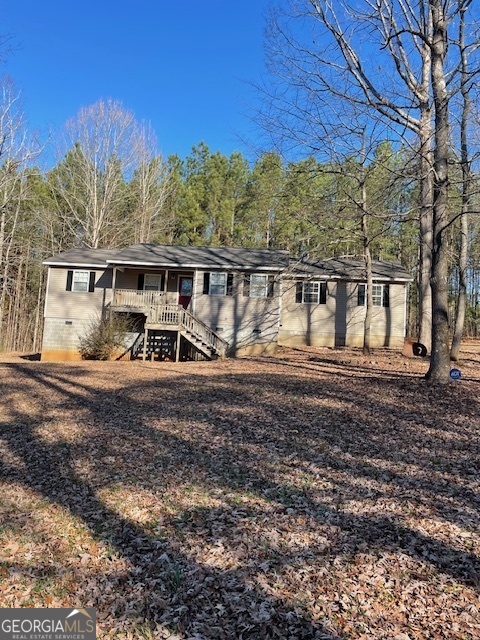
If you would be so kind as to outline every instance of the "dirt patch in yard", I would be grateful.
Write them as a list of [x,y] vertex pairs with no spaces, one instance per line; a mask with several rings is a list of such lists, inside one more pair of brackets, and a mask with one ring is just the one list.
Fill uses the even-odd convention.
[[466,345],[460,364],[462,380],[438,388],[422,380],[428,363],[380,349],[367,358],[350,349],[284,349],[274,356],[203,363],[44,363],[3,356],[1,362],[0,462],[2,475],[0,541],[0,607],[96,607],[99,638],[292,639],[472,639],[480,637],[478,594],[480,567],[480,429],[480,356],[477,348]]

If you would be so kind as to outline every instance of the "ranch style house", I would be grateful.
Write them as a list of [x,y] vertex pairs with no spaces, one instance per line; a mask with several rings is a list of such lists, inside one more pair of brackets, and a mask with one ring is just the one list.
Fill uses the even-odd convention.
[[[118,357],[187,360],[273,352],[278,345],[362,346],[366,300],[366,279],[364,261],[338,258],[321,261],[292,258],[287,251],[235,248],[137,244],[121,249],[72,248],[47,260],[48,276],[45,306],[42,360],[80,360],[79,340],[98,319],[110,313],[128,314],[132,326],[126,337],[125,350]],[[403,348],[405,334],[407,289],[412,277],[402,266],[393,262],[373,261],[373,307],[371,346]]]

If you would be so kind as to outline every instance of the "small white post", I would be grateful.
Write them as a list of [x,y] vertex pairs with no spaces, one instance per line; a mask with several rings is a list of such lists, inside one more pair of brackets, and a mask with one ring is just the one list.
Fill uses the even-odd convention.
[[179,362],[180,352],[180,343],[181,335],[180,331],[177,331],[177,335],[176,352],[176,357],[175,361],[178,362]]
[[145,362],[146,358],[147,347],[148,337],[148,330],[149,329],[145,328],[145,332],[143,350],[143,362]]

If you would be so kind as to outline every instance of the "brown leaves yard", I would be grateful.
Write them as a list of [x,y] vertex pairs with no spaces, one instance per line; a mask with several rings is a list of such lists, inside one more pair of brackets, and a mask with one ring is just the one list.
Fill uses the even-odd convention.
[[319,349],[282,350],[278,356],[208,363],[41,363],[15,359],[0,363],[2,385],[0,447],[2,477],[0,543],[1,564],[0,607],[92,606],[97,609],[99,638],[260,639],[272,638],[480,639],[479,597],[479,551],[480,355],[468,350],[461,364],[463,380],[440,388],[424,383],[425,363],[381,350],[366,360],[358,351]]

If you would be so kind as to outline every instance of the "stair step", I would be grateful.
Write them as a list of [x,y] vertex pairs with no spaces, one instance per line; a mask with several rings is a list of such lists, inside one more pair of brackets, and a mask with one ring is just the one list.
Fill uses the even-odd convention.
[[200,338],[199,338],[187,331],[186,333],[190,334],[186,336],[191,342],[202,345],[209,348],[209,349],[213,349],[214,347],[210,343],[206,342]]

